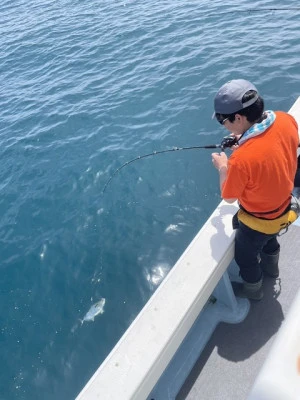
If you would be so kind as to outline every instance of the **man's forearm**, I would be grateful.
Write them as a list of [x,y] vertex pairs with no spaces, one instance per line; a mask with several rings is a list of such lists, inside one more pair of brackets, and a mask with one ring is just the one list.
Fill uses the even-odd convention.
[[[219,168],[220,190],[221,194],[222,197],[222,189],[224,183],[227,177],[227,167],[228,166],[224,165]],[[223,198],[223,200],[229,203],[233,203],[238,199],[234,198],[225,198],[221,197]]]
[[227,177],[227,165],[224,165],[219,168],[219,175],[220,189],[221,194],[222,192],[222,188],[225,181]]

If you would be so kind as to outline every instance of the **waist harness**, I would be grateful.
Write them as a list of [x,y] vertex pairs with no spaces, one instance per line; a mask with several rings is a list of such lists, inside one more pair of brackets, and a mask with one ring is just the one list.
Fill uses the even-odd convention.
[[[238,211],[237,216],[238,220],[247,226],[256,231],[267,234],[274,234],[279,233],[283,230],[287,231],[288,227],[299,217],[300,213],[300,204],[298,200],[293,195],[291,198],[291,202],[287,209],[283,213],[283,214],[275,219],[266,219],[257,217],[246,211],[243,207]],[[274,211],[263,213],[266,214],[276,212],[276,210]]]

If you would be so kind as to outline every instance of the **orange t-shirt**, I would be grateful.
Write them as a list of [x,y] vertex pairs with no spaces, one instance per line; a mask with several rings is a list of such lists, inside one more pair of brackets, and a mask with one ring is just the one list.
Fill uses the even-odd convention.
[[[290,195],[293,189],[295,176],[297,165],[297,150],[299,142],[298,129],[297,123],[293,117],[286,113],[278,111],[274,123],[263,133],[246,141],[236,150],[232,154],[228,161],[228,166],[227,177],[222,188],[222,196],[224,199],[229,198],[237,198],[242,206],[248,211],[259,217],[269,219],[273,219],[281,215],[290,202]],[[266,212],[268,214],[255,214],[255,212],[260,213]],[[279,209],[273,213],[268,212]]]

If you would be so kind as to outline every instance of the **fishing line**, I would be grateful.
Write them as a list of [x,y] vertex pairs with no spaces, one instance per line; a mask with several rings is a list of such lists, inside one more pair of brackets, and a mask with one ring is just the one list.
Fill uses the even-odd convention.
[[[260,12],[268,12],[287,11],[300,11],[300,7],[284,7],[280,8],[263,8],[243,9],[235,9],[231,10],[229,9],[225,11],[219,12],[218,15],[222,15],[236,13],[249,13],[249,14],[253,12],[253,13]],[[217,13],[213,12],[214,15]]]
[[283,8],[277,7],[279,8],[258,8],[240,9],[234,8],[236,9],[228,8],[224,11],[216,12],[215,10],[209,9],[205,12],[205,17],[215,17],[231,15],[242,13],[245,14],[249,14],[249,16],[260,13],[262,14],[259,16],[263,16],[265,12],[266,13],[274,14],[280,12],[294,12],[296,13],[300,11],[300,7],[281,7]]
[[237,11],[246,12],[252,12],[269,11],[291,11],[300,10],[300,7],[294,7],[270,8],[266,8],[262,7],[264,8],[257,8],[241,10],[237,10]]
[[171,149],[164,150],[160,151],[153,151],[152,153],[144,154],[126,162],[117,169],[114,172],[110,177],[104,186],[102,193],[104,193],[107,187],[115,175],[122,169],[126,166],[136,161],[152,156],[165,153],[179,151],[184,150],[207,149],[212,149],[221,148],[223,152],[225,148],[233,147],[232,146],[237,143],[237,141],[235,137],[229,136],[225,136],[227,137],[224,137],[220,144],[215,144],[203,146],[178,147],[174,147]]

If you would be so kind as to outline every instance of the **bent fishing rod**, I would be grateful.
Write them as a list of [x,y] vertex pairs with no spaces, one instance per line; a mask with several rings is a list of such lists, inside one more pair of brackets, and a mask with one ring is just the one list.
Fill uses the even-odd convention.
[[203,146],[178,147],[174,147],[171,149],[164,150],[160,151],[154,151],[151,153],[142,155],[130,160],[126,162],[117,169],[113,173],[105,184],[102,193],[104,193],[107,187],[115,175],[122,169],[126,166],[138,160],[152,156],[165,153],[178,151],[185,150],[208,149],[213,149],[220,148],[223,152],[225,148],[229,148],[238,143],[236,138],[232,136],[227,136],[225,137],[224,137],[220,144],[215,144]]

